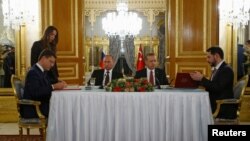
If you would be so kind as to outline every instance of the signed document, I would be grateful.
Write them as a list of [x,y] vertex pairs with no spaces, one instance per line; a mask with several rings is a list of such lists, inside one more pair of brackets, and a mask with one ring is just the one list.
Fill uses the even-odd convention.
[[81,87],[78,85],[69,85],[62,90],[81,90]]

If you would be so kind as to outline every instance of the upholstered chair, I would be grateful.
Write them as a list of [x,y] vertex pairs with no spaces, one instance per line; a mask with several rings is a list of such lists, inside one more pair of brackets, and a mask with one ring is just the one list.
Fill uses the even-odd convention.
[[[248,83],[248,79],[249,79],[248,75],[246,75],[240,79],[234,86],[233,88],[234,94],[234,98],[232,99],[226,99],[218,100],[216,101],[217,105],[216,111],[213,114],[213,116],[215,120],[215,124],[238,124],[239,122],[239,118],[240,110],[241,106],[242,98],[244,94]],[[232,107],[232,109],[231,109],[235,114],[235,118],[223,118],[223,119],[216,117],[219,115],[221,108],[224,105],[231,105],[227,107]]]
[[[26,99],[23,99],[24,85],[23,81],[18,77],[14,75],[12,75],[11,80],[11,82],[13,90],[17,105],[18,114],[19,118],[18,119],[19,133],[21,140],[22,138],[23,133],[23,129],[27,129],[27,135],[30,135],[30,129],[36,128],[40,130],[39,131],[44,141],[46,137],[46,121],[45,117],[41,114],[41,112],[39,108],[40,102]],[[21,115],[21,105],[31,105],[35,106],[37,112],[38,118],[23,118]]]

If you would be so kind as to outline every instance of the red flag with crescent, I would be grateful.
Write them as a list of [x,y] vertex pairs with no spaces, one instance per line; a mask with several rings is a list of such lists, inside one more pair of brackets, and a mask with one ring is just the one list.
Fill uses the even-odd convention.
[[145,67],[144,59],[142,49],[142,45],[140,44],[138,55],[137,66],[137,71],[144,69]]

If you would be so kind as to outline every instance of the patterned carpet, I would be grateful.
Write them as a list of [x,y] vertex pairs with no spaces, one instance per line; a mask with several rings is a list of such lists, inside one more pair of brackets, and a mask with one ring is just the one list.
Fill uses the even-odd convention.
[[20,135],[0,135],[0,141],[39,141],[43,141],[40,135],[28,135],[30,136],[24,135],[22,140],[21,139],[19,136]]

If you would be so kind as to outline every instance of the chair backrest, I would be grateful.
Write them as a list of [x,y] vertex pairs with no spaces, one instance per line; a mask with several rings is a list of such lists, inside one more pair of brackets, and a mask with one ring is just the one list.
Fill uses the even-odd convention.
[[23,98],[24,89],[24,85],[22,80],[18,77],[16,75],[12,75],[11,78],[12,90],[13,88],[14,96],[15,96],[17,100],[19,100]]
[[247,76],[249,75],[247,75],[243,76],[234,86],[233,89],[234,93],[234,97],[235,99],[239,99],[244,95],[246,87],[247,87],[249,77]]

